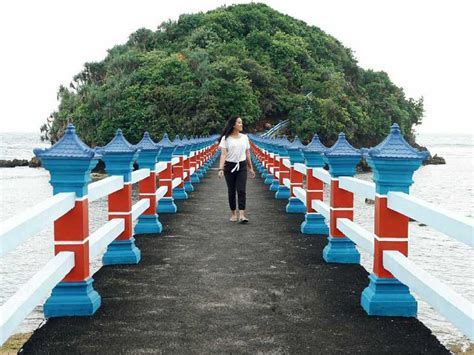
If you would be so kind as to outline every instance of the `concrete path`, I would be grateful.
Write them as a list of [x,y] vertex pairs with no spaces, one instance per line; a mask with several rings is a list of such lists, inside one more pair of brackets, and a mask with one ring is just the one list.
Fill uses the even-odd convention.
[[413,318],[388,318],[368,317],[360,305],[360,294],[368,283],[367,272],[359,265],[326,264],[322,259],[322,250],[326,244],[325,237],[300,235],[301,215],[289,215],[284,212],[285,201],[277,201],[259,178],[248,181],[248,216],[251,221],[247,226],[229,222],[225,182],[217,178],[217,172],[211,169],[187,201],[178,202],[179,213],[175,215],[160,215],[164,228],[163,235],[137,236],[137,244],[143,253],[140,265],[104,267],[94,276],[96,288],[102,297],[102,306],[93,317],[50,319],[23,347],[24,353],[149,353],[202,354],[245,353],[278,354],[375,353],[449,353],[422,323]]

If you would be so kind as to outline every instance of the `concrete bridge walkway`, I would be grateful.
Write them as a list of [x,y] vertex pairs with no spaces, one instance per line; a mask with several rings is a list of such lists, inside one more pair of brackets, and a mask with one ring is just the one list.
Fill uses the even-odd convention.
[[102,306],[92,318],[54,318],[36,332],[23,348],[24,353],[176,353],[180,354],[265,353],[277,354],[376,353],[449,353],[422,323],[413,318],[383,318],[367,316],[360,306],[360,294],[368,284],[367,273],[360,265],[325,264],[322,258],[322,250],[326,243],[325,237],[300,235],[301,215],[290,215],[284,212],[285,201],[276,200],[259,178],[248,181],[248,216],[251,221],[247,226],[228,221],[225,181],[217,179],[217,171],[210,171],[187,200],[177,202],[180,211],[174,215],[159,215],[166,230],[160,235],[137,236],[137,244],[143,254],[140,265],[104,267],[94,276],[96,288],[102,297]]

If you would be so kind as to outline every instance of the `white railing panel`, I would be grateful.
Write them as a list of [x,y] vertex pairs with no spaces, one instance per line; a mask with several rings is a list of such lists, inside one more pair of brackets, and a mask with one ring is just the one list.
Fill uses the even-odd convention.
[[104,249],[117,237],[125,230],[125,226],[124,219],[120,218],[116,218],[109,221],[104,225],[89,236],[89,254],[91,259],[98,255],[100,251]]
[[318,200],[313,200],[312,203],[312,208],[322,215],[327,219],[329,219],[330,215],[330,209],[329,205],[328,205],[322,201]]
[[280,171],[276,171],[275,173],[274,171],[274,175],[278,180],[280,176]]
[[274,168],[272,165],[269,169],[270,174],[273,174],[274,172]]
[[303,202],[306,207],[306,190],[301,187],[295,187],[293,190],[294,195],[301,201]]
[[285,178],[284,180],[283,178],[283,182],[286,187],[291,188],[291,184],[290,179]]
[[374,234],[366,230],[357,224],[350,220],[346,218],[338,218],[337,221],[337,228],[341,231],[364,251],[370,254],[370,255],[374,255]]
[[140,169],[132,172],[131,177],[131,183],[134,184],[150,176],[150,169],[146,168],[142,169]]
[[305,164],[299,163],[295,163],[294,165],[294,169],[298,172],[306,176],[307,172],[307,168]]
[[44,298],[48,296],[53,288],[71,271],[75,264],[73,252],[60,252],[44,266],[12,296],[0,307],[0,346],[4,343],[15,330],[17,327],[27,316]]
[[179,157],[173,157],[171,161],[172,165],[177,165],[175,164],[179,163]]
[[375,183],[366,181],[352,177],[339,177],[339,187],[343,189],[351,192],[357,195],[358,197],[367,198],[374,200],[375,198]]
[[401,253],[397,251],[383,251],[383,266],[389,271],[401,282],[406,285],[451,322],[472,340],[474,340],[474,304],[470,303],[469,301],[436,278],[432,276],[411,261]]
[[145,210],[149,208],[150,204],[150,200],[148,199],[144,199],[140,200],[132,206],[132,221],[135,221]]
[[155,194],[156,198],[157,202],[158,201],[165,196],[166,192],[167,192],[168,188],[167,186],[162,186],[157,189]]
[[407,194],[400,192],[389,192],[387,206],[391,209],[424,224],[428,225],[441,232],[471,247],[474,247],[474,220],[469,218],[457,215],[438,206],[429,203]]
[[0,256],[4,255],[15,248],[27,239],[53,223],[57,219],[65,214],[75,206],[75,193],[59,193],[34,206],[31,208],[8,219],[0,224]]
[[193,167],[191,167],[190,170],[190,175],[193,175],[195,173],[196,169]]
[[165,170],[166,170],[167,166],[167,162],[157,162],[155,166],[155,170],[156,174],[157,174]]
[[292,165],[291,167],[291,163],[289,159],[283,159],[283,164],[289,169],[291,169]]
[[173,189],[177,187],[178,185],[182,183],[182,179],[179,177],[175,178],[172,181],[172,187]]
[[331,184],[331,176],[327,171],[322,168],[313,168],[313,176],[327,184]]
[[95,182],[88,185],[88,202],[92,202],[97,200],[121,189],[124,185],[124,181],[122,176],[111,176]]

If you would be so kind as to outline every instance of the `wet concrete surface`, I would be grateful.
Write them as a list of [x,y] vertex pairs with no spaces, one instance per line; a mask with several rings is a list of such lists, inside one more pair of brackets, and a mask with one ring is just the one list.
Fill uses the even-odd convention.
[[298,231],[303,215],[290,215],[285,212],[286,201],[276,200],[261,179],[248,179],[247,202],[249,224],[243,225],[229,221],[225,182],[217,178],[217,171],[210,170],[187,200],[177,202],[179,210],[175,215],[159,215],[165,231],[160,235],[135,236],[143,257],[139,265],[105,266],[94,275],[96,290],[102,295],[102,306],[93,317],[51,319],[33,335],[23,348],[23,353],[108,353],[221,354],[225,353],[278,354],[385,353],[400,354],[431,353],[449,353],[422,323],[414,318],[368,317],[360,305],[360,294],[368,284],[367,273],[360,265],[326,264],[321,255],[327,240],[320,236],[305,236]]

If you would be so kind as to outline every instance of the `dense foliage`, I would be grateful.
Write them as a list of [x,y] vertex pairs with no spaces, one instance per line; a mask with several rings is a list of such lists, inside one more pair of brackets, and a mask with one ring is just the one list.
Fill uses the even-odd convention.
[[339,131],[344,131],[350,140],[357,146],[375,145],[386,135],[392,122],[397,122],[406,136],[412,139],[412,125],[420,123],[423,111],[422,100],[407,99],[402,89],[395,86],[385,72],[376,72],[358,67],[350,49],[346,48],[337,40],[316,27],[282,14],[263,4],[247,4],[219,8],[210,12],[180,16],[179,20],[162,23],[155,32],[143,28],[130,35],[128,42],[110,49],[102,62],[86,63],[83,70],[73,78],[69,88],[61,87],[58,93],[60,102],[58,111],[53,113],[41,129],[45,138],[55,142],[61,135],[69,119],[74,123],[81,137],[90,145],[103,144],[110,140],[115,130],[120,127],[132,142],[137,142],[146,129],[156,139],[164,133],[197,135],[219,132],[230,114],[239,114],[250,131],[264,122],[290,118],[292,132],[307,141],[316,131],[325,143],[333,143]]

